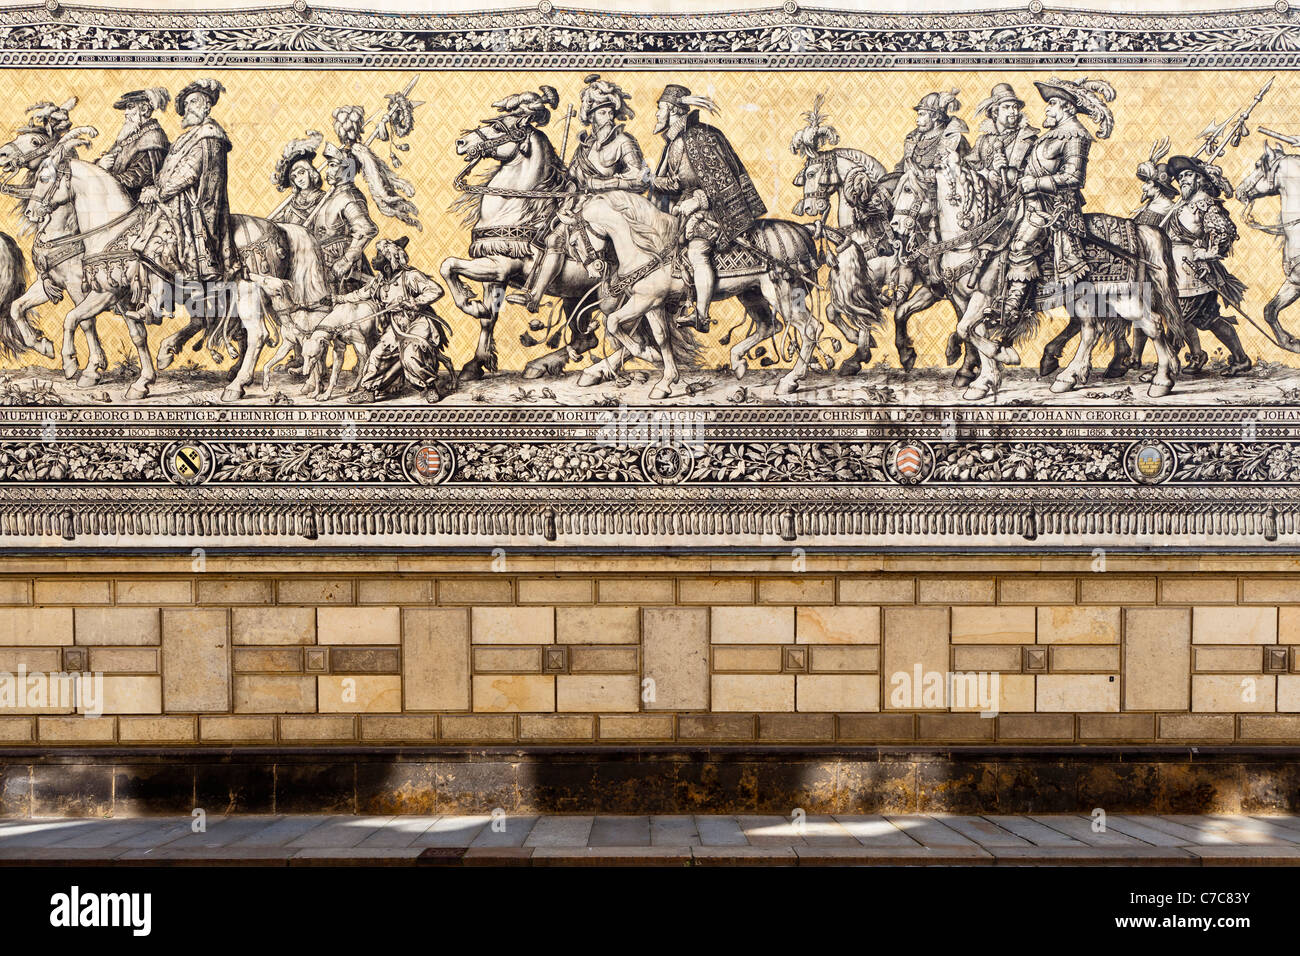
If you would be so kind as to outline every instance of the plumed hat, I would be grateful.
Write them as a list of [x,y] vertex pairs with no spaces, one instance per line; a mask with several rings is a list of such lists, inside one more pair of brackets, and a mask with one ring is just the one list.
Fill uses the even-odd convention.
[[165,109],[170,101],[170,92],[164,88],[154,87],[146,89],[130,91],[122,94],[113,105],[113,109],[124,110],[136,104],[148,105],[154,111]]
[[297,162],[304,161],[310,164],[316,157],[324,137],[320,132],[312,130],[307,132],[306,138],[293,140],[286,145],[272,175],[272,181],[280,191],[290,187],[290,173]]
[[581,97],[579,116],[580,121],[585,124],[596,110],[606,107],[613,108],[615,120],[631,120],[635,114],[627,104],[631,96],[616,84],[609,81],[602,80],[598,74],[590,74],[584,78],[585,85]]
[[175,103],[178,114],[183,116],[185,103],[190,95],[197,92],[204,95],[213,107],[217,104],[220,94],[225,92],[225,88],[219,81],[209,78],[201,78],[190,83],[182,89],[176,98]]

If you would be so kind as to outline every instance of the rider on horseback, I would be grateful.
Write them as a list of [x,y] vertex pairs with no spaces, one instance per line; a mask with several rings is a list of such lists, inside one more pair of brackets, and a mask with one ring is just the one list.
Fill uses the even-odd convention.
[[964,135],[968,130],[966,123],[959,118],[950,115],[960,108],[956,89],[945,93],[933,92],[926,94],[914,108],[916,115],[916,126],[906,134],[903,146],[903,156],[895,170],[899,174],[911,164],[920,170],[921,179],[933,201],[937,189],[936,182],[938,173],[948,155],[955,154],[959,161],[969,155],[970,147]]
[[124,123],[114,143],[97,161],[98,165],[110,172],[131,198],[138,201],[140,194],[145,187],[156,185],[158,174],[164,163],[170,147],[169,139],[159,123],[153,116],[154,110],[164,110],[170,101],[170,93],[164,88],[156,87],[124,93],[113,105],[115,109],[124,111]]
[[718,109],[708,97],[694,96],[684,85],[668,84],[659,98],[654,132],[662,134],[667,142],[652,185],[664,208],[684,220],[681,234],[686,242],[686,256],[693,273],[695,299],[694,328],[705,333],[710,327],[709,310],[718,280],[713,259],[714,251],[724,251],[767,210],[737,154],[721,131],[699,120],[698,107],[716,114]]
[[1089,149],[1093,137],[1078,119],[1078,112],[1085,112],[1098,124],[1098,138],[1108,137],[1113,127],[1113,117],[1103,99],[1113,99],[1113,90],[1102,81],[1072,81],[1055,79],[1033,82],[1046,103],[1043,124],[1045,130],[1034,145],[1017,184],[1022,201],[1011,242],[1002,317],[1004,327],[1018,323],[1031,285],[1041,275],[1039,260],[1049,249],[1053,258],[1053,274],[1058,283],[1069,284],[1088,274],[1083,248],[1082,188],[1085,182]]
[[[1219,196],[1232,196],[1232,190],[1219,169],[1187,156],[1173,156],[1168,163],[1169,173],[1177,178],[1182,199],[1167,216],[1182,316],[1191,328],[1212,332],[1230,352],[1229,362],[1222,375],[1237,376],[1249,370],[1253,363],[1244,351],[1235,328],[1236,319],[1221,315],[1217,304],[1221,294],[1228,303],[1240,307],[1244,284],[1224,268],[1223,261],[1229,254],[1239,234]],[[1194,341],[1189,343],[1194,351],[1192,368],[1204,364],[1204,354]]]
[[1005,193],[1014,192],[1030,153],[1038,138],[1039,130],[1029,124],[1023,112],[1025,104],[1009,83],[1001,82],[994,85],[989,96],[977,106],[977,113],[985,116],[975,148],[975,165],[997,175]]
[[[592,193],[619,190],[643,193],[649,185],[650,173],[637,140],[618,121],[632,119],[635,115],[627,103],[631,96],[614,83],[601,80],[597,73],[586,76],[579,114],[580,121],[591,128],[580,135],[574,157],[567,170],[568,177],[583,192]],[[509,294],[505,301],[525,306],[530,312],[537,313],[542,295],[563,268],[570,230],[563,222],[555,221],[547,234],[544,254],[534,258],[524,293]]]

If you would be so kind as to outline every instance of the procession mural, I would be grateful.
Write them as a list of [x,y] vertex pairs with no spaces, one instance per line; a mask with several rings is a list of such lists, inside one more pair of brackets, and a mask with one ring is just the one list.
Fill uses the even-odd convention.
[[0,539],[22,545],[176,544],[178,536],[248,546],[306,540],[437,546],[468,540],[648,547],[794,541],[899,546],[1284,543],[1300,531],[1292,490],[1300,465],[1300,99],[1300,73],[1283,68],[1126,69],[1122,64],[909,69],[632,68],[607,54],[560,69],[411,69],[381,55],[370,69],[130,65],[56,70],[8,66],[0,188],[12,201],[0,225]]

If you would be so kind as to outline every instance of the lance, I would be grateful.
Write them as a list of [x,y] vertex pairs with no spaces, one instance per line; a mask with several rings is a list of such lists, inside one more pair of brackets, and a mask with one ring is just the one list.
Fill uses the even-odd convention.
[[1275,339],[1272,334],[1241,308],[1239,304],[1230,298],[1215,281],[1213,271],[1206,265],[1197,263],[1187,257],[1183,257],[1183,262],[1189,269],[1197,274],[1203,282],[1211,288],[1226,305],[1252,325],[1270,342],[1284,351],[1299,351],[1295,349],[1288,349]]
[[1292,146],[1300,146],[1300,137],[1286,135],[1261,126],[1262,127],[1258,127],[1258,132],[1263,135]]
[[566,110],[562,138],[562,147],[560,153],[561,166],[565,163],[567,152],[567,145],[569,136],[571,120],[576,113],[572,105],[569,105]]
[[[413,90],[418,80],[418,76],[412,78],[401,92],[389,98],[389,104],[377,121],[375,127],[362,143],[363,146],[369,146],[387,124],[391,117],[396,104],[406,99]],[[412,109],[422,105],[423,101],[410,103]]]
[[1222,156],[1229,146],[1237,147],[1243,138],[1249,134],[1246,122],[1253,111],[1271,88],[1275,78],[1270,78],[1255,96],[1252,102],[1239,115],[1228,134],[1219,142],[1219,137],[1228,126],[1228,121],[1216,129],[1207,128],[1205,141],[1193,158],[1200,155],[1201,151],[1212,150],[1203,162],[1208,166]]

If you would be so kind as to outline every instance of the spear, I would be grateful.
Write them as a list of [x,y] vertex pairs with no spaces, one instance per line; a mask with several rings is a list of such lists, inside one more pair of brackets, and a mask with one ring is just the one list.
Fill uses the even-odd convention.
[[1207,129],[1206,133],[1212,133],[1205,141],[1196,156],[1205,150],[1212,150],[1211,154],[1203,161],[1205,165],[1210,165],[1224,153],[1229,146],[1237,147],[1243,138],[1249,134],[1246,122],[1256,106],[1260,103],[1266,93],[1270,90],[1275,78],[1270,78],[1257,94],[1247,108],[1241,112],[1224,138],[1219,142],[1219,137],[1227,127],[1228,121],[1216,130]]
[[565,160],[571,120],[576,113],[573,106],[569,105],[565,113],[562,140],[562,147],[560,153],[561,166]]
[[[413,90],[418,80],[418,76],[412,78],[403,90],[398,94],[389,97],[389,105],[377,119],[375,127],[362,143],[363,146],[368,146],[379,134],[389,121],[397,103],[406,99]],[[423,101],[410,103],[412,109],[422,105]]]

